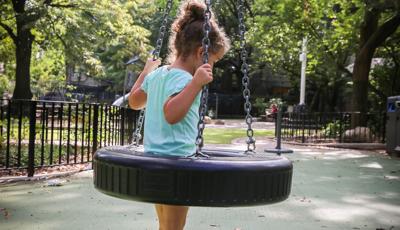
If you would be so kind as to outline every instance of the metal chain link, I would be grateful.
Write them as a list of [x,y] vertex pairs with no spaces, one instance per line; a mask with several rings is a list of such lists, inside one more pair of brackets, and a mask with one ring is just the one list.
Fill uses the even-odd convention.
[[[163,19],[160,27],[159,30],[158,38],[156,42],[156,46],[154,51],[153,52],[153,60],[155,60],[159,58],[160,53],[165,35],[168,21],[168,17],[172,8],[173,2],[173,0],[168,0],[167,3],[163,16]],[[139,117],[137,122],[137,126],[133,135],[133,141],[132,145],[139,146],[139,143],[142,137],[141,132],[143,126],[145,114],[145,109],[142,109],[139,114]]]
[[142,109],[139,114],[138,121],[137,119],[137,124],[133,137],[133,141],[132,145],[139,146],[140,141],[142,137],[141,132],[144,121],[145,113],[145,109]]
[[155,60],[159,58],[160,52],[162,47],[168,21],[168,17],[172,8],[173,2],[173,0],[168,0],[167,3],[166,8],[164,12],[163,18],[159,32],[158,38],[156,43],[156,47],[154,51],[153,52],[153,60]]
[[250,95],[251,93],[249,88],[250,80],[248,75],[249,69],[249,65],[247,64],[248,54],[246,50],[246,45],[245,34],[246,30],[244,18],[244,0],[238,0],[238,8],[237,6],[238,14],[239,25],[240,45],[241,51],[240,56],[242,61],[241,70],[242,74],[243,72],[242,84],[244,88],[243,92],[243,96],[245,100],[244,109],[246,116],[245,120],[247,125],[247,135],[248,139],[246,143],[247,143],[247,148],[246,153],[256,152],[255,151],[256,146],[255,145],[254,132],[252,128],[252,121],[251,110],[252,106],[250,100]]
[[[208,87],[206,84],[202,89],[201,102],[199,110],[199,114],[198,131],[198,135],[196,139],[196,144],[197,148],[194,156],[198,157],[199,156],[208,157],[207,155],[202,153],[201,150],[204,144],[203,133],[205,127],[205,123],[204,121],[207,110],[208,105]],[[204,34],[204,38],[202,39],[203,55],[203,64],[208,63],[209,55],[209,49],[210,43],[209,34],[211,31],[211,25],[210,21],[211,15],[211,0],[205,0],[206,8],[204,12],[204,19],[205,19],[203,27]]]

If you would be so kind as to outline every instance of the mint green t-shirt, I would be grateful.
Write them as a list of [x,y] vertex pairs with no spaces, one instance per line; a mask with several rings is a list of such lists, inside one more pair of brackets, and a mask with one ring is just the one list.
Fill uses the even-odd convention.
[[198,112],[200,104],[200,92],[197,96],[185,117],[177,123],[172,125],[167,122],[164,115],[163,108],[165,103],[169,97],[182,91],[187,84],[192,80],[192,75],[184,70],[174,68],[168,69],[166,65],[158,68],[146,76],[142,84],[141,89],[145,91],[147,95],[144,129],[144,151],[159,155],[187,156],[194,153],[196,149],[195,141],[197,134],[197,125],[199,118]]

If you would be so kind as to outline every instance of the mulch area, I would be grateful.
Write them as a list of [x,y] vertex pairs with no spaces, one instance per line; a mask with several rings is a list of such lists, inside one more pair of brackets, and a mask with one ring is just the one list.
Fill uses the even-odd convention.
[[[64,165],[56,166],[51,166],[45,167],[35,168],[35,172],[34,176],[38,176],[43,177],[50,176],[54,174],[66,173],[71,172],[76,172],[83,171],[89,169],[91,169],[91,163],[85,163],[83,164]],[[0,180],[9,178],[22,177],[27,177],[27,169],[11,169],[3,170],[5,169],[1,170],[0,171]]]

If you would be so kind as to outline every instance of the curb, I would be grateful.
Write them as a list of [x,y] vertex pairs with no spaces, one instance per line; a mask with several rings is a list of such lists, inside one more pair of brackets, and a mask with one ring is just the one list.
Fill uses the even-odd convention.
[[310,146],[320,148],[325,148],[344,149],[364,150],[371,150],[369,151],[380,150],[385,150],[385,144],[357,143],[324,143],[320,144],[308,143],[302,143],[286,141],[281,142],[287,144],[291,145],[306,146]]
[[23,176],[3,177],[0,178],[0,185],[8,184],[13,183],[21,182],[34,181],[40,181],[49,179],[54,178],[60,178],[70,176],[74,174],[76,174],[80,172],[89,171],[93,169],[85,169],[83,170],[77,170],[66,172],[55,173],[49,174],[39,174],[32,177]]
[[[318,143],[320,144],[312,143],[303,143],[288,141],[283,141],[282,139],[281,143],[283,144],[292,145],[303,146],[307,146],[324,149],[344,149],[365,150],[373,151],[380,150],[386,150],[386,146],[385,144],[377,143]],[[242,145],[246,143],[246,139],[244,138],[237,138],[233,140],[232,140],[231,144],[238,145]],[[270,142],[270,144],[274,144],[276,143],[276,139],[277,138],[265,136],[267,137],[261,137],[260,140],[266,142],[264,141]],[[267,144],[269,143],[263,143],[262,141],[262,144]],[[256,144],[257,146],[257,141]]]

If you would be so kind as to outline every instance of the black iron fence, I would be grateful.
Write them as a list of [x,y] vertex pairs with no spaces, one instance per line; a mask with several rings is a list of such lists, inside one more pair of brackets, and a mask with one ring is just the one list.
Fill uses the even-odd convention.
[[283,114],[282,123],[282,139],[290,141],[295,141],[304,143],[309,142],[337,142],[341,143],[345,142],[372,143],[374,142],[385,143],[385,133],[386,113],[370,113],[362,114],[358,112],[341,112],[339,113],[287,113]]
[[8,100],[0,99],[0,170],[21,169],[27,169],[29,177],[34,174],[35,168],[51,166],[77,164],[91,162],[93,153],[100,147],[119,144],[123,145],[130,142],[134,128],[134,123],[136,119],[136,112],[130,109],[100,104],[91,104],[62,102],[42,101],[20,100]]
[[[16,169],[27,170],[28,176],[32,176],[36,168],[64,165],[80,164],[91,162],[93,153],[99,148],[111,145],[122,145],[130,143],[134,129],[137,113],[130,109],[101,104],[93,104],[62,102],[22,100],[8,100],[0,99],[0,171],[4,171]],[[281,133],[284,140],[303,142],[385,142],[385,133],[386,113],[367,114],[353,113],[284,113],[282,120],[282,128]],[[362,126],[353,126],[356,119],[361,120]]]

